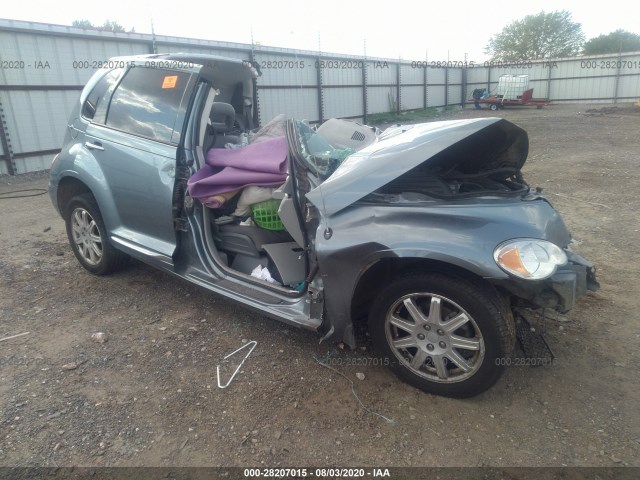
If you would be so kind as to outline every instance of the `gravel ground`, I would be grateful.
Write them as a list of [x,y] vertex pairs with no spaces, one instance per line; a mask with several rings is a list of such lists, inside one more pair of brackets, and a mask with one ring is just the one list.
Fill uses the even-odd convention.
[[[320,344],[314,334],[285,326],[135,261],[124,271],[109,277],[93,277],[80,267],[68,247],[63,221],[57,216],[47,195],[0,200],[0,278],[0,338],[30,332],[0,343],[0,465],[15,466],[640,466],[639,356],[637,347],[640,339],[639,191],[640,111],[626,105],[556,105],[542,110],[517,108],[496,112],[467,110],[442,114],[442,119],[484,116],[502,116],[525,128],[530,134],[530,156],[523,173],[531,186],[542,186],[573,232],[578,252],[597,264],[602,290],[581,299],[572,313],[546,324],[546,337],[557,357],[552,367],[512,366],[493,389],[473,399],[455,400],[426,395],[402,383],[375,362],[369,350],[343,351],[334,344]],[[216,387],[216,365],[221,364],[223,375],[230,375],[234,366],[221,363],[223,357],[252,339],[258,344],[229,389]],[[0,192],[46,187],[46,172],[15,177],[0,177]],[[345,378],[315,361],[329,358]],[[354,398],[348,378],[352,382],[368,411]],[[107,341],[99,344],[90,337],[104,331]]]

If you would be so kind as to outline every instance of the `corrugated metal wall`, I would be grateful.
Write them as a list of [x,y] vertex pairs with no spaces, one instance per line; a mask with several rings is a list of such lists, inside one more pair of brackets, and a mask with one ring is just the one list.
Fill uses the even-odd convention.
[[[82,87],[96,70],[100,62],[115,56],[147,53],[151,51],[147,36],[132,34],[123,36],[105,32],[94,32],[90,35],[84,35],[81,29],[0,20],[0,98],[0,106],[4,115],[0,133],[4,162],[0,162],[0,173],[21,173],[47,169],[64,136],[68,118],[77,100]],[[5,144],[11,153],[7,155]]]
[[521,75],[529,75],[530,88],[534,88],[534,98],[547,98],[555,102],[581,102],[608,103],[637,101],[640,97],[640,52],[627,53],[534,61],[503,65],[498,62],[486,62],[472,68],[466,68],[467,82],[467,96],[474,88],[487,88],[494,89],[497,85],[499,77],[504,74]]
[[369,57],[361,58],[307,51],[173,37],[138,34],[102,32],[69,27],[0,19],[0,172],[13,174],[46,169],[62,141],[68,118],[82,87],[103,61],[115,56],[151,53],[155,51],[162,53],[188,52],[222,55],[257,62],[263,74],[258,80],[258,109],[260,122],[264,123],[280,113],[317,122],[334,117],[350,118],[365,122],[370,114],[464,104],[473,89],[480,87],[494,89],[501,74],[528,74],[535,97],[563,101],[615,102],[637,100],[640,96],[640,53],[576,58],[508,65],[487,62],[465,68],[432,62],[412,62]]

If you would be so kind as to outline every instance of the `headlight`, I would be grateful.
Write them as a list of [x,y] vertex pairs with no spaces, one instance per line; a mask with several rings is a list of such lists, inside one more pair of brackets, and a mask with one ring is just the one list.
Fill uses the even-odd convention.
[[554,244],[544,240],[532,239],[518,239],[506,242],[497,247],[494,252],[494,258],[497,264],[504,270],[518,277],[526,279],[539,280],[547,278],[555,273],[557,266],[567,264],[567,257],[564,251]]

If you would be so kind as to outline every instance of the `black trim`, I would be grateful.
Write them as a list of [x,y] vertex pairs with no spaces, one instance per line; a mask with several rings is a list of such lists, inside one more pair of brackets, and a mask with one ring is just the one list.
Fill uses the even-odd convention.
[[[447,84],[445,83],[432,83],[434,84],[429,84],[426,86],[431,87],[435,87],[442,86],[446,87],[451,86],[462,85],[462,83]],[[397,84],[379,85],[373,84],[369,84],[368,87],[397,87]],[[399,86],[404,87],[408,86],[415,87],[425,87],[425,85],[421,84],[402,84]]]
[[14,159],[33,157],[37,156],[52,155],[58,154],[62,150],[59,148],[55,149],[51,149],[35,151],[31,151],[19,153],[14,153],[13,156]]
[[261,90],[274,89],[315,89],[319,88],[317,84],[301,85],[266,85],[258,84],[258,88]]
[[344,85],[336,84],[322,84],[322,88],[362,88],[362,84],[342,84]]

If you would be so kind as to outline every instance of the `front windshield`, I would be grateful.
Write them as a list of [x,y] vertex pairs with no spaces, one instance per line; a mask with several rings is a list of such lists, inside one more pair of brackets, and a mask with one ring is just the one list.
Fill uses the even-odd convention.
[[299,149],[302,155],[307,168],[317,177],[322,181],[330,177],[333,173],[347,157],[356,152],[350,148],[335,148],[321,135],[318,132],[302,121],[294,120]]

